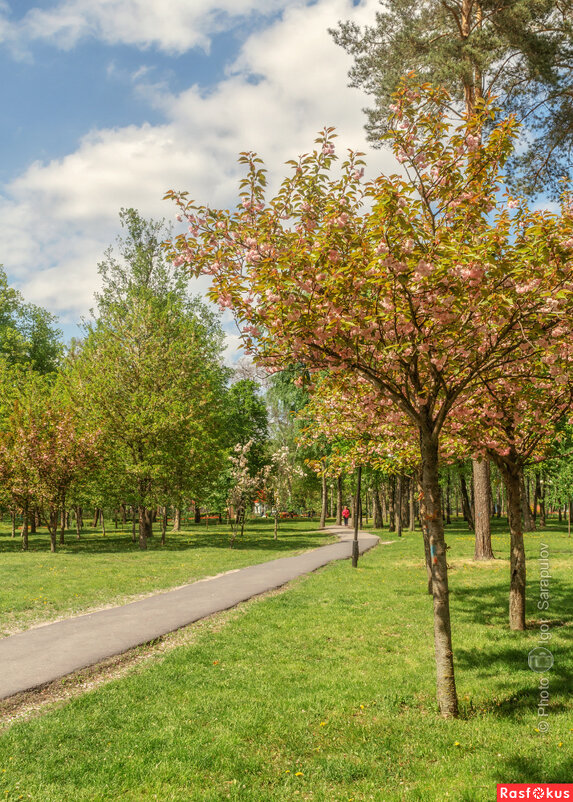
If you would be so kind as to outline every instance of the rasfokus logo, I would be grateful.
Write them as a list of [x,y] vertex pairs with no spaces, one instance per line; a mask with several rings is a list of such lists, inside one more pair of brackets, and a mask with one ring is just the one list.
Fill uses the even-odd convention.
[[504,800],[570,800],[573,802],[573,784],[497,784],[497,801]]

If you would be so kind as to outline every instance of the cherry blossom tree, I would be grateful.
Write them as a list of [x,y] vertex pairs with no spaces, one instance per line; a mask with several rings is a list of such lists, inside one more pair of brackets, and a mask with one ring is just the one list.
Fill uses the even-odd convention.
[[19,376],[16,388],[11,390],[11,398],[7,399],[7,412],[0,438],[0,475],[9,488],[12,496],[22,507],[24,516],[23,537],[23,548],[27,550],[27,516],[32,501],[42,510],[49,531],[51,552],[56,551],[59,512],[65,509],[66,499],[73,484],[84,479],[97,463],[99,455],[97,443],[99,435],[98,430],[84,431],[77,414],[67,402],[59,385],[30,371]]
[[406,416],[416,429],[420,447],[421,480],[431,553],[438,705],[443,716],[456,716],[458,708],[454,675],[446,555],[438,473],[440,435],[454,405],[488,377],[503,375],[529,356],[529,342],[565,325],[562,314],[546,312],[548,301],[559,291],[571,298],[571,247],[561,244],[573,235],[572,217],[530,213],[516,229],[515,218],[500,199],[500,168],[511,152],[516,126],[512,118],[491,124],[481,142],[478,133],[492,110],[482,104],[475,115],[454,129],[448,117],[448,92],[407,78],[396,94],[388,138],[405,172],[364,182],[362,154],[351,152],[336,171],[334,132],[326,128],[316,150],[290,163],[292,170],[273,199],[265,199],[266,176],[260,158],[249,152],[240,157],[247,169],[237,209],[231,212],[198,206],[184,194],[167,193],[176,200],[189,231],[176,239],[171,253],[177,264],[212,277],[211,295],[222,308],[233,309],[247,347],[271,372],[295,360],[313,371],[337,372],[348,382],[367,382],[375,389],[375,413],[391,423]]

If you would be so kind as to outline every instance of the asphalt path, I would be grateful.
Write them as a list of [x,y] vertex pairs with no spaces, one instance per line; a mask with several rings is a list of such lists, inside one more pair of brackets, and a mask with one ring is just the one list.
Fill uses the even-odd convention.
[[[295,556],[281,558],[198,581],[176,589],[156,594],[132,603],[40,626],[0,640],[0,699],[37,688],[79,670],[143,644],[261,594],[283,586],[295,578],[313,571],[335,560],[346,559],[351,556],[353,530],[343,527],[326,527],[340,538],[340,542],[323,546]],[[360,554],[379,543],[379,538],[365,532],[359,532]]]

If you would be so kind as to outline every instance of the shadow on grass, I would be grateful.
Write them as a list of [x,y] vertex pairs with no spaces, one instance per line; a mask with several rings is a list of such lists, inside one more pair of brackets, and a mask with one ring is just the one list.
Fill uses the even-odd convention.
[[[273,521],[255,521],[249,523],[242,538],[238,537],[234,542],[233,551],[262,550],[279,554],[283,552],[317,547],[317,538],[325,535],[318,530],[312,531],[317,521],[310,520],[284,521],[279,525],[278,540],[273,540]],[[167,532],[165,547],[161,545],[160,533],[154,531],[154,536],[148,539],[148,551],[181,552],[205,548],[226,549],[230,548],[231,534],[230,527],[197,525],[186,527],[179,533]],[[79,540],[74,532],[67,532],[65,545],[57,544],[58,551],[68,554],[101,554],[139,551],[138,541],[132,542],[131,529],[125,531],[110,529],[104,537],[99,531],[85,529]],[[29,551],[49,551],[50,545],[48,533],[42,528],[38,533],[29,536]],[[10,553],[21,552],[21,541],[19,535],[12,539],[9,533],[0,533],[0,553]],[[311,531],[304,531],[305,527]]]
[[507,768],[501,781],[505,783],[519,782],[538,783],[570,783],[573,776],[573,759],[564,755],[559,765],[548,768],[543,757],[533,757],[529,755],[525,758],[519,756],[509,757],[504,761]]
[[[452,583],[450,590],[453,607],[457,615],[475,623],[507,627],[508,621],[509,587],[509,576],[502,575],[499,582],[464,587]],[[528,621],[528,630],[537,630],[542,621],[548,620],[550,627],[557,627],[573,620],[573,583],[561,577],[552,582],[550,593],[550,608],[546,615],[538,609],[537,604],[539,600],[539,580],[533,579],[528,580],[526,595],[526,617]]]

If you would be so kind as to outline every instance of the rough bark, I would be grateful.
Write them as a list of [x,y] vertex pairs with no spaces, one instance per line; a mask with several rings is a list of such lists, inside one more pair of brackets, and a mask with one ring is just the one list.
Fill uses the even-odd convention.
[[474,560],[489,560],[494,559],[494,554],[492,549],[490,517],[491,505],[490,464],[488,457],[478,460],[473,458],[472,463],[474,491],[475,521],[475,539]]
[[508,518],[510,533],[510,584],[509,607],[509,624],[511,630],[525,630],[525,611],[526,569],[525,552],[522,525],[522,512],[521,485],[522,471],[516,463],[509,460],[500,459],[497,463],[502,474],[507,494]]
[[421,469],[425,516],[427,522],[432,570],[432,582],[434,617],[434,634],[437,686],[437,695],[440,712],[444,717],[456,717],[458,713],[458,703],[455,683],[449,602],[448,574],[438,471],[438,439],[436,435],[421,429],[420,437],[422,464]]

